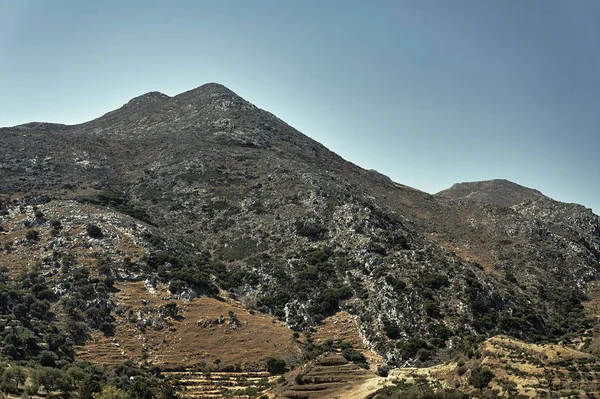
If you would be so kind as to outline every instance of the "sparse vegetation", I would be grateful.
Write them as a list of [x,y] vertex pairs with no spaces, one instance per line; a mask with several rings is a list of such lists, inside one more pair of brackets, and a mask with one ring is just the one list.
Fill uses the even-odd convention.
[[373,395],[373,399],[467,399],[471,397],[467,394],[453,389],[444,389],[430,385],[426,380],[420,378],[416,378],[415,383],[411,384],[400,382],[395,386],[382,388]]
[[[64,301],[49,288],[48,282],[38,268],[24,272],[12,281],[4,272],[0,272],[0,340],[2,359],[6,359],[11,366],[6,367],[0,362],[0,391],[15,394],[35,395],[42,389],[47,392],[57,391],[67,396],[77,393],[81,398],[109,398],[105,394],[117,392],[109,388],[101,393],[102,388],[113,385],[129,398],[148,398],[160,395],[165,398],[176,398],[174,390],[160,379],[151,375],[148,371],[127,363],[113,370],[75,361],[72,342],[85,338],[85,332],[89,329],[101,327],[102,308],[94,308],[85,299],[96,298],[101,290],[98,282],[93,282],[85,270],[76,271],[69,281],[71,296]],[[60,327],[66,324],[60,321],[58,313],[62,302],[67,307],[69,318],[67,330]],[[26,379],[30,384],[24,386]]]
[[140,220],[154,226],[151,216],[143,209],[133,204],[127,196],[121,193],[111,192],[104,192],[93,198],[86,198],[85,201],[93,203],[112,207],[120,212]]

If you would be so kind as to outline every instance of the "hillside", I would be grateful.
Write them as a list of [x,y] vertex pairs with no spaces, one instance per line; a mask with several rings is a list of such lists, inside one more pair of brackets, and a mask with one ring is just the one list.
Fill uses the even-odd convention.
[[[0,188],[1,264],[6,270],[7,284],[17,284],[23,271],[34,271],[54,293],[45,299],[54,316],[46,321],[75,346],[74,358],[114,366],[124,359],[174,372],[182,370],[265,372],[269,358],[280,358],[294,368],[327,352],[349,350],[344,344],[322,346],[323,331],[338,337],[325,321],[342,311],[351,316],[355,349],[372,359],[372,371],[384,363],[393,367],[432,366],[478,350],[481,343],[500,333],[528,344],[575,343],[592,336],[595,320],[586,314],[587,284],[597,278],[600,256],[600,219],[581,205],[559,203],[534,190],[503,181],[458,184],[434,196],[393,182],[379,174],[353,165],[269,113],[259,109],[220,84],[208,84],[173,97],[156,92],[145,94],[90,122],[72,126],[36,123],[0,129]],[[88,286],[77,320],[80,331],[74,331],[68,317],[74,310],[63,306],[72,293],[64,283],[69,278]],[[1,335],[5,340],[8,325],[18,319],[11,305],[3,308]],[[41,355],[36,351],[1,352],[9,363]],[[39,333],[40,347],[48,347],[44,333]],[[101,290],[103,301],[93,302]],[[252,338],[261,330],[263,339]]]

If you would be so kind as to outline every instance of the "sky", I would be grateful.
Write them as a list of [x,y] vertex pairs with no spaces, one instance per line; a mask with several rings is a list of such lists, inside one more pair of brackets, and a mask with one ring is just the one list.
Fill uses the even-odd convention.
[[433,194],[458,182],[504,178],[538,190],[560,201],[581,203],[600,214],[600,2],[593,0],[542,0],[514,1],[470,0],[232,0],[158,1],[0,0],[0,127],[38,121],[72,124],[84,122],[117,108],[135,96],[156,90],[172,96],[210,82],[219,82],[256,105],[267,110],[350,161],[366,169],[374,169],[401,183]]

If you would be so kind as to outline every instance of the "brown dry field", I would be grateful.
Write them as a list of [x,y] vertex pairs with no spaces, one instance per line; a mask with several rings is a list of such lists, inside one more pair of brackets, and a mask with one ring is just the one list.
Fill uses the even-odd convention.
[[[129,359],[135,361],[145,360],[166,368],[190,368],[203,363],[215,369],[217,365],[241,365],[244,370],[263,370],[265,359],[272,357],[285,359],[289,363],[295,363],[301,354],[300,350],[292,335],[292,331],[270,316],[259,314],[251,314],[237,304],[217,299],[200,297],[188,302],[176,299],[165,290],[155,294],[149,292],[142,282],[119,282],[115,284],[118,291],[114,295],[114,301],[135,313],[145,308],[157,308],[172,302],[176,304],[179,310],[178,319],[168,319],[170,326],[158,331],[148,327],[143,332],[132,323],[126,320],[126,316],[118,317],[114,338],[97,335],[84,346],[77,349],[78,358],[105,364],[117,364]],[[234,329],[228,324],[212,324],[205,327],[196,325],[198,320],[216,319],[222,314],[227,320],[229,311],[234,311],[242,325]],[[142,305],[142,300],[147,301],[147,305]]]

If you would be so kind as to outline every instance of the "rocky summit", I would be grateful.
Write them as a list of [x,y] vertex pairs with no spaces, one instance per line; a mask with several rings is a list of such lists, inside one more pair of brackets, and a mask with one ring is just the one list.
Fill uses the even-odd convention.
[[[597,395],[600,389],[596,373],[598,350],[595,282],[600,268],[600,218],[582,205],[560,203],[535,190],[504,180],[457,184],[433,196],[398,183],[377,172],[360,168],[219,84],[211,83],[175,96],[154,92],[137,97],[118,109],[80,125],[33,123],[0,129],[0,375],[0,391],[12,394],[96,396],[109,386],[140,398],[140,380],[153,397],[224,397],[357,398],[418,397],[422,394],[491,397],[559,397],[566,393]],[[417,370],[404,379],[407,370]]]

